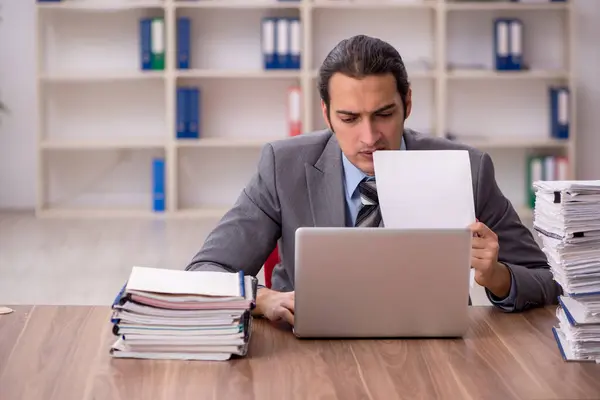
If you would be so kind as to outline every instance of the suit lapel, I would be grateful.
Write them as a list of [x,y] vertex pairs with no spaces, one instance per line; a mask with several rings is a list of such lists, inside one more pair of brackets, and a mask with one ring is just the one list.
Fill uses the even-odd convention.
[[345,202],[343,190],[343,181],[341,151],[334,135],[332,135],[327,144],[321,156],[314,165],[306,164],[305,166],[309,201],[315,227],[345,227]]
[[405,129],[403,133],[403,137],[405,144],[406,150],[419,150],[419,147],[417,143],[416,138],[413,132],[409,129]]

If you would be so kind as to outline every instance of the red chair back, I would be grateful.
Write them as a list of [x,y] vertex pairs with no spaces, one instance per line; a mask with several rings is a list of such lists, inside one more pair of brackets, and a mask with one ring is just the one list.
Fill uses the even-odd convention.
[[274,268],[280,261],[277,244],[275,248],[272,252],[267,259],[264,265],[264,269],[265,285],[267,288],[271,288],[271,283],[272,273]]

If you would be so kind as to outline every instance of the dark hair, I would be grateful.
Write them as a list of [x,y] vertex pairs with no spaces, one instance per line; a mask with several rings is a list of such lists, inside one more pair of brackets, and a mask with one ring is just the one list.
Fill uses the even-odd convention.
[[329,90],[329,82],[334,73],[340,73],[353,78],[361,78],[371,75],[383,75],[391,72],[395,78],[398,91],[402,100],[405,118],[407,109],[406,100],[409,83],[404,63],[398,51],[388,43],[382,40],[364,35],[357,35],[339,42],[329,53],[320,67],[318,85],[319,93],[327,108],[327,115],[329,120],[330,95]]

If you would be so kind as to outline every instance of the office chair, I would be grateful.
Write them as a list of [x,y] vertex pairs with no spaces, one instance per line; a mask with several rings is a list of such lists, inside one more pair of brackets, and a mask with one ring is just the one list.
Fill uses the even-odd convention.
[[265,286],[268,288],[271,288],[271,281],[272,273],[274,268],[280,261],[277,244],[274,249],[265,262],[264,267]]

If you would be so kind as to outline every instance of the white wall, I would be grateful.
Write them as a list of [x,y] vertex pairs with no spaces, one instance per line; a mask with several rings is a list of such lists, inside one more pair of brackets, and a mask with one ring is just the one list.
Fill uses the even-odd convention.
[[[2,20],[0,24],[0,97],[10,109],[10,113],[2,118],[0,129],[0,208],[34,208],[35,202],[37,153],[36,148],[35,115],[36,87],[35,83],[34,0],[0,0]],[[600,63],[600,48],[597,44],[597,40],[600,36],[600,8],[597,0],[575,0],[579,22],[577,26],[577,38],[578,50],[577,71],[580,79],[577,90],[578,98],[578,160],[577,169],[581,179],[600,179],[600,160],[595,158],[600,148],[600,78],[597,73],[597,67]],[[426,112],[418,122],[428,120]],[[321,125],[316,114],[315,126]],[[326,25],[320,24],[318,29],[325,29]],[[464,83],[463,89],[468,88],[470,84]],[[188,200],[184,198],[185,202],[193,203],[193,199]],[[456,35],[460,36],[461,32],[456,31]],[[314,23],[320,23],[318,17]]]
[[15,208],[34,208],[36,200],[36,172],[37,164],[36,141],[36,122],[34,114],[36,95],[35,73],[36,69],[35,58],[34,0],[0,0],[0,99],[9,108],[10,114],[0,116],[0,207]]

